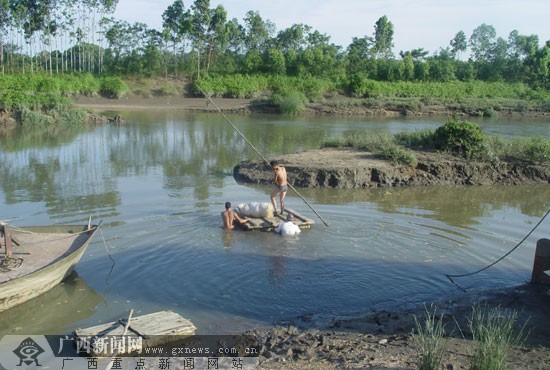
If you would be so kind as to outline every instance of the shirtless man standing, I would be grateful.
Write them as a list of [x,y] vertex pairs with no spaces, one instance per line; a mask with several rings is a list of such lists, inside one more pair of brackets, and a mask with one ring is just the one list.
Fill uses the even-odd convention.
[[275,176],[274,178],[276,189],[272,192],[271,197],[271,201],[274,207],[275,213],[277,213],[277,209],[275,197],[280,193],[281,216],[284,211],[284,200],[288,189],[287,174],[286,169],[282,166],[279,165],[277,161],[271,161],[270,164],[272,168],[275,172]]
[[230,202],[226,202],[225,205],[225,211],[221,212],[221,216],[223,221],[224,228],[229,230],[234,229],[235,225],[235,221],[236,221],[241,224],[246,222],[249,221],[249,218],[240,218],[236,213],[232,211]]

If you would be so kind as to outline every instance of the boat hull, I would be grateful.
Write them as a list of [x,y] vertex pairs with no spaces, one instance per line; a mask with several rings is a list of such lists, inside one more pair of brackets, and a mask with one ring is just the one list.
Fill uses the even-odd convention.
[[[93,236],[100,226],[92,226],[89,231],[85,231],[88,227],[76,226],[59,226],[28,227],[23,229],[38,234],[54,233],[59,234],[64,233],[71,234],[80,233],[77,238],[68,245],[65,252],[44,266],[34,271],[30,271],[22,276],[7,280],[0,283],[0,312],[11,308],[36,297],[49,290],[59,283],[71,273],[74,267],[80,260]],[[12,232],[16,237],[18,232]]]

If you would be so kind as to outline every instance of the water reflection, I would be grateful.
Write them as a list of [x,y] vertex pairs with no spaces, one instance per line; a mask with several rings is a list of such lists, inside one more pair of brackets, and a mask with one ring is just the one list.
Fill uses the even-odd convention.
[[[356,203],[360,202],[373,203],[381,211],[388,214],[415,214],[425,218],[430,218],[443,222],[448,225],[467,228],[471,225],[480,223],[476,219],[486,217],[496,210],[518,209],[521,213],[534,217],[541,217],[550,207],[550,187],[546,184],[538,185],[512,186],[433,187],[348,189],[297,189],[301,194],[317,203],[334,204]],[[254,186],[264,191],[268,195],[270,189],[258,186]],[[291,198],[293,193],[289,192]]]
[[72,329],[65,326],[66,324],[83,320],[93,315],[98,305],[104,299],[92,289],[73,271],[64,281],[45,293],[29,301],[3,312],[0,316],[0,333],[7,334],[59,334],[64,330],[68,331]]
[[[485,264],[517,241],[550,206],[550,186],[491,187],[346,189],[298,189],[331,225],[328,229],[319,223],[296,238],[285,238],[269,233],[228,232],[222,229],[219,215],[225,201],[268,201],[271,187],[236,184],[231,169],[242,159],[256,158],[256,153],[217,115],[141,112],[127,114],[128,124],[118,127],[110,126],[55,133],[43,133],[15,130],[1,137],[0,219],[29,218],[24,224],[84,222],[90,213],[96,219],[104,219],[103,230],[115,263],[114,267],[99,239],[92,243],[77,267],[80,276],[106,305],[98,305],[88,318],[59,314],[55,298],[43,304],[53,324],[31,318],[35,332],[63,331],[79,322],[101,322],[124,316],[131,307],[142,313],[172,308],[202,328],[231,316],[240,320],[273,320],[304,313],[339,313],[359,311],[383,302],[429,298],[450,292],[444,273],[457,273]],[[258,116],[232,117],[233,122],[266,157],[318,147],[325,136],[357,130],[396,130],[405,126],[407,130],[434,126],[440,122],[406,120],[398,121],[315,118],[307,119]],[[533,258],[527,251],[509,260],[486,275],[475,278],[471,285],[485,287],[518,281],[528,272]],[[287,205],[314,218],[302,201],[290,192]],[[0,333],[24,326],[4,319]],[[91,308],[93,301],[82,305]]]

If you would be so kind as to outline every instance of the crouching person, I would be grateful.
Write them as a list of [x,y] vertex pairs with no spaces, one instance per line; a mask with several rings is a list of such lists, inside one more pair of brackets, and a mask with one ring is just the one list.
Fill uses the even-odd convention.
[[293,219],[294,219],[293,215],[289,213],[287,217],[287,221],[280,225],[275,229],[275,232],[282,235],[299,235],[301,231],[301,230],[297,225],[293,223]]

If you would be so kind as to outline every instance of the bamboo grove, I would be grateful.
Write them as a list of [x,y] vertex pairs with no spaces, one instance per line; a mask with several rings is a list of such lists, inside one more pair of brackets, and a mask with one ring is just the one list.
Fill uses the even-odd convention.
[[431,54],[422,48],[393,53],[394,26],[386,16],[379,17],[370,35],[356,37],[345,47],[331,43],[329,36],[300,23],[277,32],[275,24],[253,11],[249,11],[242,21],[229,19],[223,4],[211,9],[209,0],[199,0],[186,4],[181,0],[176,0],[162,12],[162,29],[153,29],[142,23],[131,24],[113,17],[118,0],[0,0],[0,69],[2,74],[41,73],[57,74],[86,72],[95,75],[191,76],[195,78],[233,75],[306,76],[328,79],[346,88],[350,94],[359,94],[364,80],[385,81],[440,82],[477,80],[495,82],[526,83],[532,88],[547,90],[550,86],[550,40],[541,46],[537,35],[523,35],[516,31],[511,32],[506,40],[497,36],[495,28],[485,23],[477,27],[468,37],[464,31],[458,31],[448,45]]

